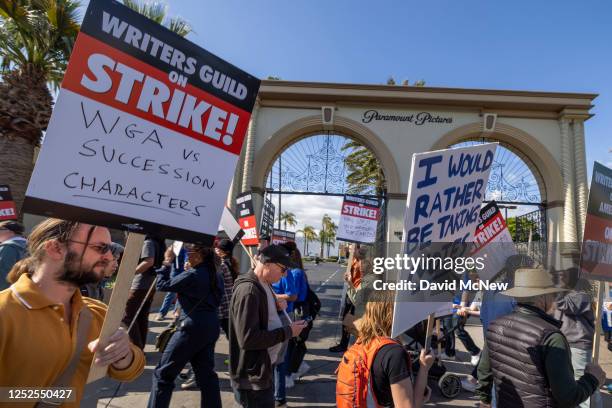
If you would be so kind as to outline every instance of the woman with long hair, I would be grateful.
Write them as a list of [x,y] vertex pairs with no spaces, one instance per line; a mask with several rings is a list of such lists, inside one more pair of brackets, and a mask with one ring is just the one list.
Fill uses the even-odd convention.
[[[419,357],[420,367],[414,385],[411,378],[411,369],[407,353],[399,342],[382,346],[375,355],[370,367],[371,388],[378,405],[382,407],[400,407],[419,408],[428,400],[430,391],[427,385],[428,372],[434,360],[432,355],[427,355],[423,349]],[[377,339],[390,338],[393,318],[394,296],[393,292],[376,291],[367,303],[363,317],[356,324],[360,335],[357,340],[367,348]]]
[[221,401],[218,377],[215,371],[214,348],[220,332],[218,314],[218,309],[223,293],[223,281],[217,272],[216,257],[212,248],[195,244],[185,245],[190,269],[170,279],[170,269],[173,259],[172,250],[166,252],[164,266],[158,270],[157,290],[177,292],[181,312],[177,325],[177,330],[170,339],[153,374],[153,385],[147,407],[169,407],[176,378],[187,362],[191,363],[197,383],[201,391],[201,407],[221,407]]

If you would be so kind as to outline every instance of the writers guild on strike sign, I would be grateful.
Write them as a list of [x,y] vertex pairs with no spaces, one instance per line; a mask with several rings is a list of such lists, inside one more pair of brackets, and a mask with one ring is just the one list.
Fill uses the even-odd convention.
[[93,223],[103,217],[107,226],[123,229],[126,224],[140,224],[141,231],[183,241],[212,242],[217,232],[229,188],[239,157],[260,81],[254,77],[117,2],[91,0],[89,5],[65,75],[39,158],[28,189],[26,202],[29,212]]

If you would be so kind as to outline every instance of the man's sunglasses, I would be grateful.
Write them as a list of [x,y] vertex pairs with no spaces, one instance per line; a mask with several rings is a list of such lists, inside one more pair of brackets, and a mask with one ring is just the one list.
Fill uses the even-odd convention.
[[274,264],[280,267],[282,273],[283,273],[287,272],[289,268],[288,267],[284,265],[279,263],[276,263]]
[[69,240],[69,242],[77,243],[82,244],[93,249],[95,251],[101,255],[104,255],[112,250],[112,245],[110,244],[94,244],[78,241],[73,240]]

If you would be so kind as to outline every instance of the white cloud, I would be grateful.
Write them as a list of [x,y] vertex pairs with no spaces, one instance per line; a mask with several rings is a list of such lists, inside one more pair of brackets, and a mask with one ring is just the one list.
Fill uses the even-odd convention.
[[[328,214],[337,225],[339,224],[340,213],[342,202],[342,197],[330,196],[306,195],[283,195],[281,201],[281,212],[289,211],[294,213],[298,223],[295,227],[287,227],[288,230],[297,231],[307,225],[312,226],[318,233],[321,227],[321,221],[324,215]],[[309,254],[319,254],[320,246],[318,242],[313,242],[309,243]],[[304,248],[303,237],[300,232],[296,238],[296,242],[301,251]],[[278,196],[272,198],[272,201],[275,206],[278,216]],[[330,255],[337,255],[337,248],[330,248]],[[280,227],[284,228],[282,222]]]
[[[297,226],[292,228],[287,229],[294,230],[302,229],[305,225],[309,225],[315,228],[318,232],[321,227],[321,221],[324,215],[328,214],[337,225],[339,223],[340,213],[342,201],[342,197],[328,196],[302,195],[283,195],[281,202],[281,212],[289,211],[294,213],[298,222]],[[278,215],[278,198],[274,196],[273,203],[276,207]]]

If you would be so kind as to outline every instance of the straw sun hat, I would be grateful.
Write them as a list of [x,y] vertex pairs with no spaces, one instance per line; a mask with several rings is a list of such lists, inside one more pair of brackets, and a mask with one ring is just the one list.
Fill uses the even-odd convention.
[[551,293],[566,291],[568,290],[561,287],[556,287],[553,282],[550,272],[542,268],[526,268],[524,269],[519,269],[515,272],[514,287],[503,292],[501,294],[516,298],[527,298],[534,297]]

